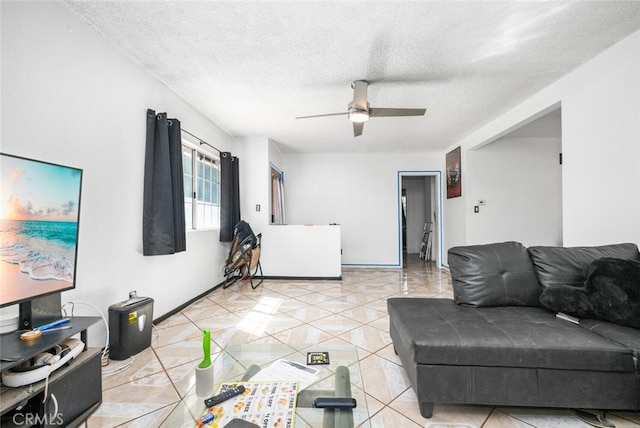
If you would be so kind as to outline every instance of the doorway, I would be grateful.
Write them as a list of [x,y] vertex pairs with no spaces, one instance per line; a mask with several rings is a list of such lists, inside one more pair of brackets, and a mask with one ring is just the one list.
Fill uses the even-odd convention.
[[398,171],[398,197],[399,213],[398,218],[399,266],[403,266],[408,262],[435,262],[435,266],[442,267],[442,253],[441,245],[442,227],[442,206],[441,171]]

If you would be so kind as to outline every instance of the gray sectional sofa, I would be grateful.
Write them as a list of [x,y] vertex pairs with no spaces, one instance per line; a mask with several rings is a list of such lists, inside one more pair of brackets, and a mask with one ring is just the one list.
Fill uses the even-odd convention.
[[[623,244],[595,247],[526,247],[515,242],[451,248],[448,253],[455,300],[432,298],[391,298],[387,300],[393,344],[418,398],[421,415],[430,418],[435,404],[440,403],[640,410],[640,330],[634,327],[636,314],[622,324],[594,318],[580,318],[578,324],[558,317],[554,311],[541,306],[540,302],[548,290],[557,291],[559,287],[584,296],[585,283],[589,283],[593,264],[606,258],[632,261],[634,271],[627,275],[627,284],[640,290],[640,254],[636,244]],[[621,301],[619,296],[605,301]],[[616,307],[605,307],[616,314]]]

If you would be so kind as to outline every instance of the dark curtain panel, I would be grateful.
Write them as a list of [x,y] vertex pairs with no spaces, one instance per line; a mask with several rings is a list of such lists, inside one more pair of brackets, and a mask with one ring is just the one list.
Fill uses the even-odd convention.
[[186,250],[186,241],[181,137],[180,122],[176,119],[167,119],[166,113],[157,114],[152,110],[147,110],[146,146],[144,180],[143,235],[143,255],[158,255],[171,254]]
[[233,239],[234,227],[240,220],[239,175],[239,158],[232,156],[230,152],[221,152],[220,181],[220,242],[231,242]]

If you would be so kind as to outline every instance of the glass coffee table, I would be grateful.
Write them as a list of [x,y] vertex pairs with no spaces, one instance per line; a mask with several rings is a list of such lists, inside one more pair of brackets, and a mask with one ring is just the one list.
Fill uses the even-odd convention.
[[[313,345],[257,344],[229,344],[213,361],[214,370],[215,394],[221,383],[251,382],[250,378],[262,369],[266,368],[276,361],[281,359],[318,370],[317,379],[309,386],[298,391],[293,425],[282,424],[282,428],[343,428],[370,427],[368,411],[356,348],[352,345],[318,344]],[[205,413],[204,397],[197,396],[195,384],[182,399],[160,427],[198,427],[196,420]],[[322,409],[313,407],[313,401],[320,397],[350,397],[355,399],[357,404],[353,409]],[[320,353],[328,353],[330,364],[306,365],[309,352]],[[215,422],[206,427],[224,428],[226,421],[223,425],[216,424]]]

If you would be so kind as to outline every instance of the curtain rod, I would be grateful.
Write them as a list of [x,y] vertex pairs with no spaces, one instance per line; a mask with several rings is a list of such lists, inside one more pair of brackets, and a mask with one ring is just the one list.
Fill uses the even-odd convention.
[[218,152],[218,153],[222,153],[222,151],[193,134],[183,128],[181,128],[181,131],[186,133],[195,138],[198,140],[199,140],[200,145],[206,145],[212,148]]

